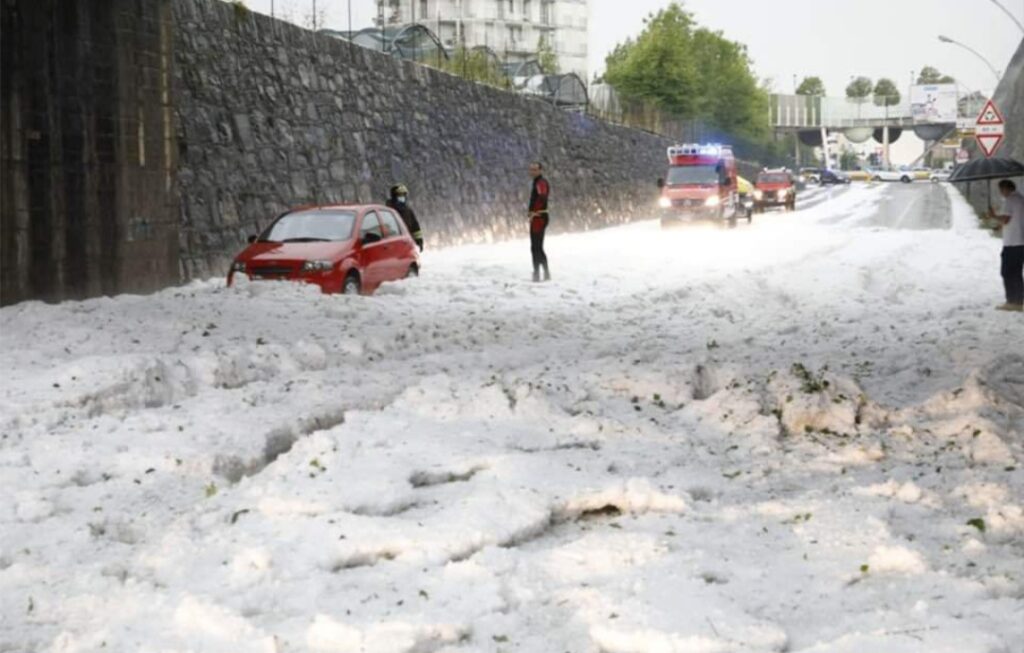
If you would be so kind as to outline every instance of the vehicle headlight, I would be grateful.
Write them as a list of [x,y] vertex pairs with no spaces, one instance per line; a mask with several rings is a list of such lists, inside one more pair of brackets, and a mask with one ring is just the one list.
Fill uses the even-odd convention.
[[660,208],[667,208],[671,207],[672,203],[669,197],[660,197],[658,203]]
[[323,260],[309,260],[304,262],[302,270],[306,272],[328,271],[332,269],[333,265],[331,261]]
[[231,270],[233,272],[239,272],[244,273],[246,270],[246,266],[245,262],[241,261],[235,261],[232,263]]
[[709,197],[705,201],[705,206],[711,207],[718,206],[721,201],[719,195],[714,195]]
[[759,190],[755,190],[753,194],[755,198],[759,200],[763,198],[763,191]]

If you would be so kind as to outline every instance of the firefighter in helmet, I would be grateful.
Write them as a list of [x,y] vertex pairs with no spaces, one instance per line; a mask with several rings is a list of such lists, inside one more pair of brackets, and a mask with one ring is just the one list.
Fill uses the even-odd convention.
[[388,207],[394,210],[400,215],[413,239],[421,252],[424,250],[422,231],[414,212],[408,203],[408,188],[403,184],[398,184],[390,187],[390,196],[386,203]]

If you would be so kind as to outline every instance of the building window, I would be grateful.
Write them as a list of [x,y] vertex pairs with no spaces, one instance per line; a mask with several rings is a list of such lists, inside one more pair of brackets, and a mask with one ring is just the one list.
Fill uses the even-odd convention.
[[524,20],[529,21],[532,19],[531,13],[532,5],[531,0],[523,0],[522,7],[523,5],[523,14]]
[[547,0],[541,0],[541,13],[540,20],[541,24],[547,25],[551,25],[551,3]]
[[428,0],[420,0],[419,5],[419,20],[428,20]]

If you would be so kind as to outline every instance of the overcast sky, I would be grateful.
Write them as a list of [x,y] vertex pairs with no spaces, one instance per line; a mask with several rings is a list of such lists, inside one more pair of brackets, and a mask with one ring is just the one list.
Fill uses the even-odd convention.
[[[954,45],[940,43],[936,37],[941,33],[976,49],[1001,72],[1024,35],[991,0],[727,0],[685,0],[684,5],[702,25],[723,31],[727,37],[747,44],[758,75],[772,79],[777,92],[793,92],[793,76],[818,75],[824,79],[829,94],[841,95],[851,75],[893,78],[901,88],[909,84],[911,72],[930,64],[952,75],[970,89],[992,90],[995,81],[987,66],[970,53]],[[671,0],[591,0],[590,74],[602,70],[605,55],[617,43],[642,31],[644,16],[668,5]],[[327,26],[346,30],[348,0],[317,0],[318,6],[325,9]],[[354,27],[368,26],[375,13],[375,0],[351,0]],[[299,20],[309,13],[313,0],[274,0],[276,12],[286,11]],[[1024,0],[1001,0],[1002,4],[1024,21]],[[269,14],[272,0],[246,0],[251,8]]]

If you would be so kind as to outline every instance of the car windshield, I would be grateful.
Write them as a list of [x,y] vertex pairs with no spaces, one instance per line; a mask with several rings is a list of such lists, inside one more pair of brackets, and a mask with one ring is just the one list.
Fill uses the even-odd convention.
[[771,184],[784,183],[789,183],[790,179],[788,175],[784,173],[771,173],[767,174],[759,174],[757,183],[767,183]]
[[308,210],[286,214],[265,231],[259,239],[260,242],[299,242],[344,241],[351,239],[355,220],[355,213],[350,211]]
[[715,165],[697,165],[693,166],[673,166],[669,168],[667,182],[668,185],[692,185],[696,184],[705,185],[714,185],[718,183],[718,173]]

